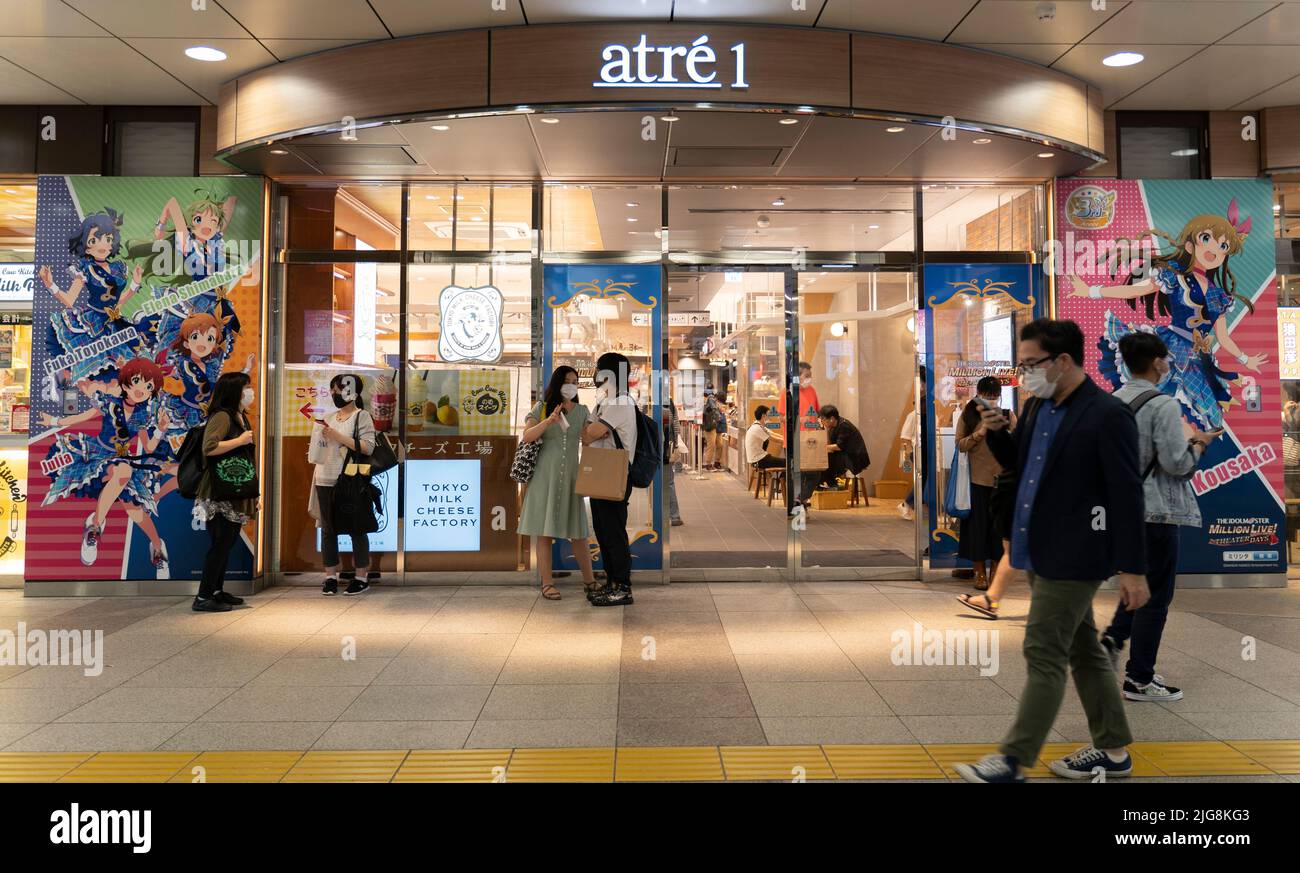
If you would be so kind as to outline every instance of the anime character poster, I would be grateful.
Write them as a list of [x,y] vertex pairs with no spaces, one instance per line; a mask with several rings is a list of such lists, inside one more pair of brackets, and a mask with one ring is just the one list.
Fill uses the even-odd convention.
[[[222,373],[243,370],[256,377],[260,345],[262,181],[242,178],[118,178],[46,176],[38,180],[35,298],[33,304],[31,423],[28,456],[29,490],[27,580],[196,580],[209,542],[204,522],[176,489],[177,453],[189,429],[204,424],[213,388]],[[231,557],[227,579],[250,578],[253,568],[255,523],[248,524]]]
[[1133,180],[1063,180],[1058,184],[1055,208],[1059,248],[1053,253],[1060,317],[1078,321],[1087,337],[1085,369],[1101,386],[1114,391],[1130,378],[1117,349],[1123,335],[1136,331],[1154,332],[1169,348],[1169,372],[1157,387],[1178,399],[1186,430],[1216,435],[1192,480],[1203,521],[1202,529],[1182,528],[1179,572],[1209,574],[1277,574],[1285,571],[1281,397],[1277,356],[1276,280],[1271,184],[1265,180],[1143,181]]

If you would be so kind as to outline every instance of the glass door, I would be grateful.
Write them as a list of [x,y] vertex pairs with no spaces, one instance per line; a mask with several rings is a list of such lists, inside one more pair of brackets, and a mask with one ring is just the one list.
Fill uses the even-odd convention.
[[789,396],[798,400],[793,417],[797,446],[790,463],[796,574],[800,580],[916,578],[919,570],[916,523],[903,507],[914,486],[907,425],[915,404],[917,363],[914,272],[906,271],[856,271],[827,265],[793,274],[798,290],[793,362],[796,372]]

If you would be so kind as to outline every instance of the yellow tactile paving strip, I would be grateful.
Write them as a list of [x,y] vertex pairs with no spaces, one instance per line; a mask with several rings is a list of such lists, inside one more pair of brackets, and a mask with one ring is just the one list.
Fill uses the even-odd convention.
[[[993,744],[881,745],[565,748],[458,750],[121,752],[0,752],[0,782],[625,782],[864,780],[955,780],[954,763],[976,760],[995,749]],[[1300,740],[1253,740],[1249,741],[1168,742],[1134,743],[1134,777],[1183,777],[1300,775]],[[1030,777],[1050,777],[1043,762],[1077,750],[1078,743],[1047,744]]]

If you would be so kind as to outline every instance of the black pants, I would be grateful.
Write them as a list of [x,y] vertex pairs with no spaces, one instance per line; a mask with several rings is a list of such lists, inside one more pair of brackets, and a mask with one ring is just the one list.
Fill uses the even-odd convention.
[[224,578],[229,556],[239,536],[241,526],[219,514],[207,520],[207,529],[211,540],[211,544],[204,560],[201,581],[198,593],[199,599],[208,599],[218,591],[223,590]]
[[608,582],[630,588],[631,560],[630,548],[627,533],[628,505],[631,489],[630,483],[621,502],[594,498],[590,499],[593,530],[599,546],[602,565]]
[[1118,605],[1115,615],[1105,633],[1118,642],[1130,641],[1129,656],[1126,666],[1126,675],[1138,684],[1146,684],[1152,681],[1159,648],[1170,605],[1175,592],[1179,543],[1178,525],[1146,523],[1145,534],[1148,566],[1147,579],[1151,597],[1147,603],[1135,611],[1128,611],[1122,603]]
[[839,456],[843,453],[836,452],[828,454],[828,469],[821,471],[808,471],[799,474],[801,481],[800,493],[799,498],[800,502],[807,503],[818,486],[824,482],[829,487],[834,487],[837,480],[842,477],[849,474],[848,464]]
[[[334,529],[333,516],[333,502],[334,486],[315,485],[321,516],[321,551],[324,564],[326,568],[338,566],[340,562],[338,538],[340,534]],[[369,543],[367,534],[351,534],[353,549],[353,568],[369,567]]]

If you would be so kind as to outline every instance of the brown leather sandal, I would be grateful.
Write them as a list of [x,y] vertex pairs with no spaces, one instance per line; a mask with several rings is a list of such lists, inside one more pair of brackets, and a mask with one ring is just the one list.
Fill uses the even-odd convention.
[[[996,620],[998,616],[998,602],[994,601],[985,594],[963,594],[956,597],[962,604],[992,620]],[[976,602],[977,599],[981,599],[985,602],[982,604]]]
[[544,599],[555,601],[562,599],[560,593],[552,582],[546,582],[541,585],[541,594]]

